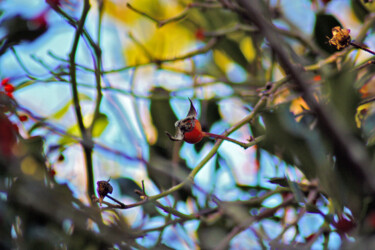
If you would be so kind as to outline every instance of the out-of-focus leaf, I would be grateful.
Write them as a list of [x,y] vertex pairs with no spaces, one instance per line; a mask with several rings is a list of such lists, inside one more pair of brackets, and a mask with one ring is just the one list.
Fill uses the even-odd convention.
[[41,127],[43,127],[43,121],[39,121],[39,122],[34,123],[30,128],[28,131],[30,135],[34,130],[35,130]]
[[104,131],[108,125],[109,123],[107,116],[101,113],[100,113],[96,119],[93,129],[92,136],[95,138],[100,136]]
[[303,193],[300,188],[298,184],[299,183],[297,183],[293,181],[289,180],[289,178],[287,178],[288,184],[294,195],[294,199],[295,198],[297,202],[302,203],[306,202],[305,201],[305,199]]
[[369,113],[369,109],[370,109],[372,105],[371,103],[366,103],[368,104],[365,104],[358,106],[357,111],[355,117],[356,124],[358,128],[362,127],[362,124],[363,122],[367,117]]
[[333,15],[321,13],[316,14],[316,20],[314,30],[314,39],[318,46],[327,52],[331,54],[336,52],[338,50],[333,46],[331,46],[328,42],[330,37],[331,39],[332,35],[332,28],[336,26],[340,26],[342,27],[340,23]]
[[25,147],[26,151],[27,152],[40,162],[44,164],[45,160],[44,153],[43,149],[44,141],[43,137],[39,136],[34,136],[27,139],[22,139],[22,145]]
[[[71,100],[67,102],[62,108],[52,115],[52,118],[56,119],[60,119],[68,112],[70,108],[73,103],[73,100]],[[87,100],[93,100],[89,96],[82,93],[79,93],[79,97],[80,101]]]
[[139,195],[138,195],[133,191],[136,190],[142,190],[142,188],[132,179],[124,177],[119,178],[113,180],[118,183],[118,184],[120,188],[120,192],[122,196],[123,195],[129,196],[136,200],[139,199]]
[[362,0],[351,0],[351,6],[353,10],[354,14],[355,14],[359,21],[363,22],[365,18],[369,13],[369,9],[368,11],[362,2]]
[[266,138],[265,142],[260,144],[260,146],[268,150],[281,156],[283,160],[292,165],[298,166],[300,168],[307,178],[313,178],[317,176],[317,166],[322,165],[326,158],[326,153],[324,150],[324,143],[320,141],[320,137],[317,132],[306,127],[301,124],[296,122],[295,118],[289,110],[289,105],[283,103],[280,107],[272,112],[264,113],[263,117],[266,127]]
[[[100,137],[100,136],[104,131],[108,125],[109,123],[107,116],[104,114],[100,113],[96,119],[96,121],[93,128],[92,135],[95,138]],[[67,133],[70,134],[64,136],[60,138],[59,143],[59,144],[64,145],[70,144],[76,142],[76,140],[69,135],[76,136],[76,137],[80,137],[80,130],[77,123],[67,129]],[[85,121],[88,121],[92,119],[93,115],[89,115],[84,118]]]
[[270,178],[269,182],[273,184],[276,184],[282,187],[288,187],[289,185],[288,180],[284,177],[273,177],[275,178]]
[[247,68],[248,64],[248,62],[246,58],[240,48],[240,44],[228,38],[222,38],[216,48],[223,52],[229,57],[236,63],[243,67],[245,69]]
[[[136,190],[142,190],[142,188],[132,179],[124,177],[121,177],[113,180],[119,184],[120,190],[121,195],[129,196],[135,200],[139,200],[141,198],[133,191]],[[151,203],[150,203],[143,205],[143,209],[150,217],[159,216],[160,214],[155,207],[155,205]]]
[[356,109],[360,100],[358,92],[354,87],[354,84],[356,80],[356,75],[355,71],[351,70],[354,66],[352,62],[349,61],[343,65],[342,69],[336,73],[331,75],[328,80],[329,86],[329,91],[331,103],[333,104],[335,109],[344,120],[346,126],[348,126],[351,131],[356,132],[356,126],[354,118],[356,113]]
[[155,144],[156,147],[160,147],[169,149],[169,152],[165,152],[165,156],[170,156],[172,147],[171,146],[173,142],[166,136],[165,131],[167,131],[174,135],[176,129],[174,125],[178,119],[174,113],[170,105],[169,100],[169,92],[162,88],[155,88],[152,93],[152,96],[156,96],[156,98],[152,99],[150,108],[153,125],[156,127],[158,135],[157,140]]
[[200,243],[200,247],[203,249],[214,249],[220,241],[220,239],[223,239],[230,231],[230,230],[233,226],[228,220],[225,216],[221,216],[221,218],[214,223],[212,224],[207,224],[203,222],[201,222],[197,232]]

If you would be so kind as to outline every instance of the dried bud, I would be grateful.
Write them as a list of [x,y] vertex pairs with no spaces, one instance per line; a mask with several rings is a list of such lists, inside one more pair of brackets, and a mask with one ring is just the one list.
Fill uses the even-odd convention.
[[350,30],[348,29],[342,29],[341,27],[337,26],[333,28],[332,27],[332,31],[333,37],[329,40],[329,44],[335,46],[336,46],[337,50],[343,49],[349,46],[351,39],[350,34],[349,36]]
[[99,201],[101,206],[103,200],[108,193],[111,194],[113,190],[113,188],[109,183],[110,179],[107,181],[98,181],[97,184],[97,192],[99,196]]

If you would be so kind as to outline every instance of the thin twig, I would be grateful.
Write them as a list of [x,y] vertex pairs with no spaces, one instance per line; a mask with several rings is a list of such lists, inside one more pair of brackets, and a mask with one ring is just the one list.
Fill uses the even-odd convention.
[[349,44],[356,48],[363,50],[371,54],[375,55],[375,52],[362,45],[355,42],[350,42]]
[[174,17],[163,20],[159,20],[140,10],[139,10],[131,5],[130,3],[127,3],[127,7],[133,11],[143,16],[156,23],[159,28],[165,25],[170,23],[179,21],[183,19],[187,16],[189,8],[189,6],[184,9],[181,13]]

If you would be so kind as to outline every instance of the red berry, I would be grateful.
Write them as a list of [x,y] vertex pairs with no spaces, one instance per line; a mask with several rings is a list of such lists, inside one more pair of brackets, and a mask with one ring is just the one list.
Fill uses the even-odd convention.
[[28,120],[28,116],[26,115],[20,115],[19,118],[20,121],[23,122],[27,121]]
[[14,99],[14,97],[12,93],[13,92],[7,92],[6,95],[11,98]]
[[2,87],[3,86],[8,84],[10,79],[8,78],[4,78],[1,82]]
[[5,92],[10,93],[14,92],[15,89],[13,85],[11,84],[5,84],[4,87]]

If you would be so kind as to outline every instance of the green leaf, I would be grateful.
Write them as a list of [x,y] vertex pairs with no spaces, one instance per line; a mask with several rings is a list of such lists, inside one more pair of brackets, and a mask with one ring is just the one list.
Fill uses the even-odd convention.
[[290,180],[289,178],[286,178],[288,182],[288,184],[291,190],[292,191],[297,202],[301,203],[305,203],[305,198],[303,193],[300,188],[298,183]]
[[139,199],[139,195],[138,195],[133,191],[136,190],[142,190],[142,188],[132,179],[124,177],[119,177],[121,178],[114,179],[118,184],[120,188],[120,192],[122,196],[123,195],[129,196],[136,200]]
[[270,178],[268,182],[273,183],[271,184],[276,184],[282,187],[289,187],[289,185],[288,180],[284,177],[273,177],[275,178]]
[[240,48],[240,47],[239,43],[228,38],[222,38],[216,48],[222,51],[236,63],[243,67],[245,70],[249,64],[246,58]]
[[351,2],[351,6],[354,13],[357,18],[362,22],[364,22],[365,18],[369,13],[369,12],[364,5],[357,0],[352,0]]
[[[108,125],[109,123],[107,116],[101,113],[100,113],[98,117],[96,119],[92,134],[92,137],[96,138],[100,136],[104,131]],[[78,124],[75,124],[67,129],[67,133],[74,136],[79,137],[81,136],[80,130]],[[76,143],[76,140],[71,137],[66,135],[60,138],[59,143],[61,145],[68,145],[66,144]],[[84,118],[85,121],[90,120],[90,117],[94,116],[93,115],[89,115]]]
[[305,175],[308,179],[317,177],[318,166],[325,166],[327,158],[326,157],[327,153],[324,143],[316,130],[312,130],[307,126],[296,121],[294,115],[289,110],[289,104],[283,104],[272,112],[265,112],[263,116],[264,122],[266,126],[266,140],[260,144],[261,147],[282,158],[287,163],[298,167]]
[[[71,100],[67,102],[62,108],[52,115],[52,118],[56,119],[60,119],[69,111],[70,107],[73,103],[73,100]],[[93,100],[89,96],[82,93],[79,93],[79,97],[80,101],[87,100]]]
[[93,129],[92,136],[95,138],[101,136],[101,135],[104,131],[108,125],[109,123],[107,116],[101,113],[100,113],[96,119],[95,122]]

